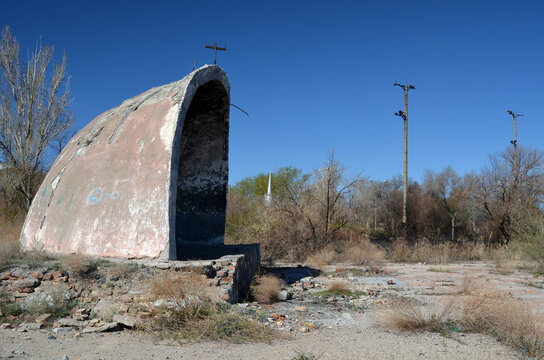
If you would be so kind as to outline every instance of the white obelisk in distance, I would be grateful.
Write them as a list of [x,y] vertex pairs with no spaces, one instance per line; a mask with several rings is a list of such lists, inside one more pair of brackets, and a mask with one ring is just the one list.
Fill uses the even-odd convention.
[[272,202],[271,184],[271,173],[269,173],[268,189],[267,194],[264,195],[265,201],[265,205],[270,206]]

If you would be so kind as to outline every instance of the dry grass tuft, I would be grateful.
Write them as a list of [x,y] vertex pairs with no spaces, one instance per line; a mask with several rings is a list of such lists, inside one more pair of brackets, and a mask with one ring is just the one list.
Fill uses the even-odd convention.
[[62,262],[65,268],[71,272],[78,275],[86,275],[89,271],[89,258],[86,256],[78,254],[73,254],[63,257]]
[[319,250],[312,254],[306,259],[305,264],[309,266],[319,266],[332,264],[336,260],[337,254],[331,247],[328,247],[323,249]]
[[519,260],[519,253],[509,248],[497,246],[489,246],[482,243],[464,242],[457,243],[445,242],[434,244],[426,239],[420,240],[413,244],[409,244],[405,239],[397,239],[392,244],[387,254],[387,258],[395,262],[427,262],[433,264],[446,264],[458,261],[489,261],[502,262],[506,261]]
[[360,239],[348,242],[337,256],[337,262],[353,264],[354,265],[366,265],[377,262],[382,262],[385,258],[385,253],[383,249],[375,245],[367,238],[361,237]]
[[132,274],[138,270],[139,266],[137,263],[128,262],[124,262],[122,263],[118,263],[110,267],[108,271],[110,277],[116,277],[120,279],[127,278]]
[[488,289],[473,294],[464,298],[461,305],[462,316],[458,324],[468,331],[486,333],[496,336],[500,340],[520,350],[529,357],[544,358],[544,325],[538,314],[537,310],[528,304],[496,290]]
[[151,287],[152,294],[157,298],[167,300],[167,303],[181,313],[177,314],[182,316],[187,321],[200,318],[202,312],[205,312],[211,301],[208,290],[208,283],[204,275],[203,275],[191,271],[187,272],[169,272],[162,277],[152,282]]
[[385,327],[411,331],[425,331],[444,332],[453,327],[468,332],[485,333],[496,337],[500,340],[522,351],[526,356],[534,358],[544,358],[544,325],[536,309],[518,299],[494,289],[487,287],[482,283],[477,283],[472,277],[466,276],[459,285],[460,290],[458,294],[445,303],[432,302],[425,306],[419,306],[407,301],[398,301],[388,308],[376,310],[373,316],[376,322]]
[[0,269],[9,264],[13,262],[14,260],[22,258],[22,253],[20,247],[19,241],[2,241],[0,244]]
[[152,310],[154,315],[150,321],[139,325],[144,329],[152,332],[161,337],[166,336],[184,342],[204,340],[211,341],[225,341],[237,343],[254,342],[270,342],[274,337],[273,332],[254,320],[250,318],[231,310],[229,305],[221,303],[214,303],[208,294],[209,288],[208,283],[204,275],[189,270],[189,272],[170,272],[152,283],[151,291],[155,298],[164,300],[163,305],[157,307]]
[[312,254],[306,259],[305,263],[310,266],[317,266],[328,265],[334,263],[339,263],[357,265],[366,265],[377,262],[382,262],[385,258],[385,252],[381,247],[374,245],[367,237],[361,236],[359,238],[335,245],[335,247],[329,246],[319,250]]
[[265,304],[270,304],[278,300],[278,296],[281,290],[283,285],[283,281],[277,277],[270,275],[262,275],[264,276],[259,276],[254,279],[250,287],[250,292],[253,297],[258,303]]
[[339,292],[348,290],[348,287],[345,283],[341,282],[332,282],[329,288],[329,290],[333,291],[337,291]]
[[426,305],[417,305],[410,301],[406,300],[397,300],[390,308],[382,309],[373,314],[374,320],[380,325],[384,327],[410,331],[426,331],[439,332],[450,326],[454,323],[455,313],[455,308],[453,300],[446,303],[432,302]]

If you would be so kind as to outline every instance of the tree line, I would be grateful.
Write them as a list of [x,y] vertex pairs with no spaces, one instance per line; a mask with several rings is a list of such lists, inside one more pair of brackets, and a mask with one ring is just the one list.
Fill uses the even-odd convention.
[[543,215],[544,195],[544,153],[534,148],[519,146],[516,155],[511,147],[490,156],[488,162],[480,171],[461,175],[449,166],[440,171],[426,171],[421,182],[409,180],[407,211],[407,232],[402,231],[402,191],[403,181],[400,175],[381,182],[359,176],[348,178],[344,164],[331,153],[326,161],[312,173],[306,174],[301,170],[291,167],[279,168],[272,176],[273,203],[267,206],[264,201],[269,176],[263,173],[243,179],[230,187],[228,196],[226,237],[228,242],[262,242],[265,252],[273,258],[281,257],[287,248],[293,260],[300,260],[309,254],[330,245],[364,234],[385,245],[400,236],[411,242],[424,239],[433,243],[448,241],[455,242],[473,241],[495,246],[507,246],[527,228],[521,225],[529,219],[541,219]]

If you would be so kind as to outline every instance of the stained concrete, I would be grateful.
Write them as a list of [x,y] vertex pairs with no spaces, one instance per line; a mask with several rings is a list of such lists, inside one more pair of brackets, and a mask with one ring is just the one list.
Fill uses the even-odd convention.
[[230,87],[226,73],[219,66],[204,66],[179,81],[149,90],[100,115],[74,136],[53,164],[33,201],[22,231],[21,241],[25,249],[40,247],[49,252],[60,253],[76,253],[104,257],[177,259],[182,257],[184,244],[210,245],[223,243],[228,175],[228,144]]

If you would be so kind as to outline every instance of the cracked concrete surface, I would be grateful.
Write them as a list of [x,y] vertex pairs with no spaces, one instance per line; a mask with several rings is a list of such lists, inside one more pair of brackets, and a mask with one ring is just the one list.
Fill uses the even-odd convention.
[[194,71],[179,81],[149,90],[100,115],[72,138],[50,169],[34,199],[21,234],[21,242],[26,249],[40,247],[49,252],[60,253],[79,253],[87,255],[126,258],[154,258],[177,259],[182,243],[212,243],[223,239],[228,171],[228,136],[230,87],[226,73],[219,66],[205,66]]

